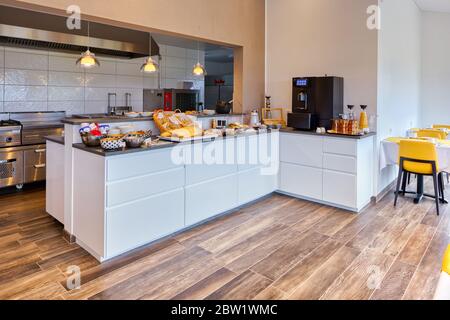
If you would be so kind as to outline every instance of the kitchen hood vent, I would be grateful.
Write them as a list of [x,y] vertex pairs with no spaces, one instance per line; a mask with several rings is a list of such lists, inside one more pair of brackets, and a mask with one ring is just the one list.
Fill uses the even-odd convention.
[[[69,30],[66,26],[66,21],[67,17],[48,14],[3,6],[0,6],[0,45],[36,49],[60,51],[79,54],[87,49],[88,43],[92,51],[97,55],[111,56],[125,58],[134,58],[145,57],[149,55],[149,33],[127,29],[91,22],[90,24],[91,36],[88,40],[87,31],[87,21],[82,21],[80,30]],[[152,37],[152,56],[159,55],[159,47]]]

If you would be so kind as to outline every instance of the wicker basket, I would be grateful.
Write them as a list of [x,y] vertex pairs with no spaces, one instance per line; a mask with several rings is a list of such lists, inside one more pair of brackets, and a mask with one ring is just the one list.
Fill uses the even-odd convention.
[[153,118],[156,125],[162,134],[165,133],[169,133],[174,130],[183,128],[188,127],[197,126],[195,122],[187,115],[183,113],[179,110],[173,111],[168,111],[158,110],[154,112]]

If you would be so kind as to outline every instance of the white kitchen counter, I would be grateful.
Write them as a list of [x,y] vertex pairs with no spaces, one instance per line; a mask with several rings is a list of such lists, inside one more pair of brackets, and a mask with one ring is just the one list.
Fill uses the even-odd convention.
[[174,147],[108,156],[104,156],[74,148],[73,161],[73,231],[78,243],[100,261],[109,259],[133,249],[215,217],[272,193],[278,189],[278,132],[222,139],[211,142],[199,142],[192,144],[181,144]]

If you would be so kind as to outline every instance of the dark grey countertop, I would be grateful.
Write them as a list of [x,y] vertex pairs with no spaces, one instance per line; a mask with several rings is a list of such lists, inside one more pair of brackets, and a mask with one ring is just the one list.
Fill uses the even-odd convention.
[[[153,121],[153,117],[140,117],[132,118],[125,116],[112,116],[110,117],[106,116],[104,117],[83,118],[73,117],[69,117],[65,118],[60,122],[67,124],[78,125],[82,123],[90,123],[94,122],[101,123],[111,123],[126,122]],[[231,113],[229,114],[201,115],[196,115],[197,118],[204,118],[225,117],[242,116],[246,114],[240,113]]]
[[120,155],[136,153],[142,152],[162,149],[169,148],[182,144],[186,144],[205,143],[221,139],[236,139],[234,138],[249,136],[258,134],[258,132],[252,133],[243,134],[232,136],[220,137],[212,139],[211,138],[207,138],[203,140],[198,140],[182,142],[180,143],[176,142],[164,141],[160,140],[160,144],[147,148],[125,148],[118,150],[107,151],[102,149],[101,147],[86,147],[83,143],[79,143],[73,144],[73,148],[79,149],[88,152],[104,157]]
[[84,118],[80,118],[76,117],[63,118],[62,123],[66,124],[79,125],[82,123],[91,123],[95,122],[98,123],[107,123],[130,122],[136,122],[149,121],[153,121],[153,117],[140,117],[132,118],[124,116],[113,116],[109,117],[104,117]]
[[45,138],[46,140],[54,142],[60,144],[64,145],[65,143],[65,141],[64,136],[46,136]]
[[292,128],[284,128],[286,129],[281,129],[280,132],[284,133],[288,133],[304,135],[320,136],[331,137],[343,138],[352,139],[363,139],[368,137],[372,137],[376,135],[376,133],[372,132],[364,135],[356,136],[345,135],[335,134],[328,134],[330,133],[322,134],[317,133],[314,131],[306,131],[296,130]]

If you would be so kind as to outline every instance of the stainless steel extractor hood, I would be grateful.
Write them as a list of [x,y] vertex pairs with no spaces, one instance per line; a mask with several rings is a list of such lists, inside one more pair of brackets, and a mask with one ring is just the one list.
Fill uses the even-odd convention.
[[[87,37],[87,21],[82,21],[81,25],[81,29],[69,30],[66,26],[66,21],[67,17],[54,15],[5,6],[0,6],[0,45],[22,47],[37,49],[61,51],[65,52],[78,53],[85,51],[88,44],[93,52],[97,55],[102,55],[129,58],[135,58],[144,57],[149,55],[149,35],[145,32],[116,27],[98,23],[90,22],[90,38]],[[159,47],[152,38],[152,56],[159,55]]]

